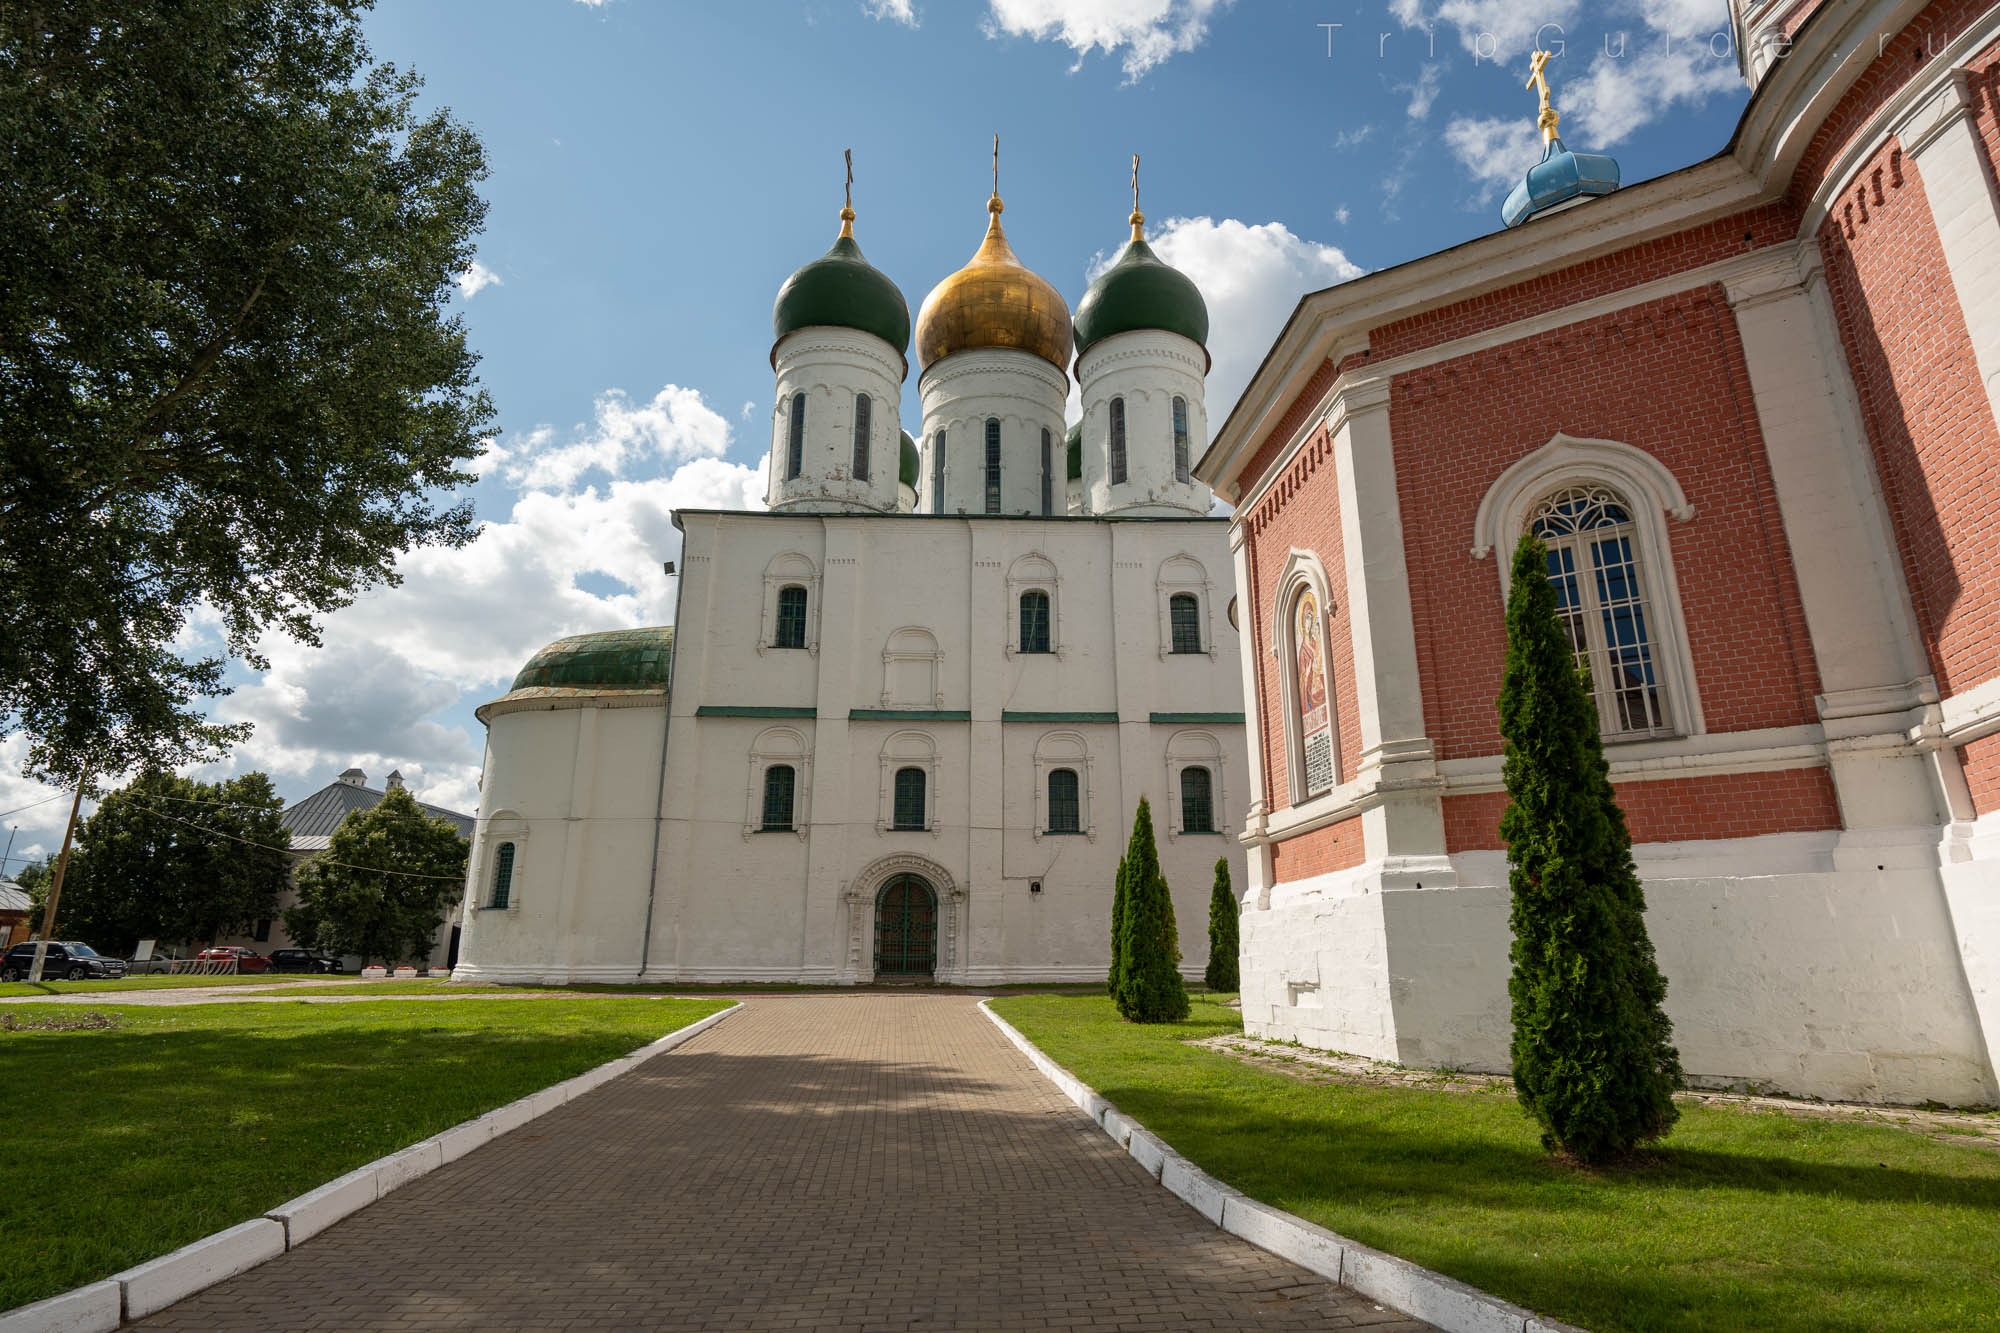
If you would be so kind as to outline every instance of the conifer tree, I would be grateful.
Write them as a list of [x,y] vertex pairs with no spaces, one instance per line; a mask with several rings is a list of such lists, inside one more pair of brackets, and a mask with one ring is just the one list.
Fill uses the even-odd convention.
[[1629,832],[1609,779],[1587,672],[1581,670],[1557,609],[1544,546],[1530,533],[1517,546],[1507,610],[1508,656],[1498,713],[1505,742],[1504,778],[1509,800],[1499,830],[1508,847],[1512,901],[1512,1064],[1518,1098],[1543,1128],[1543,1145],[1589,1163],[1604,1162],[1669,1132],[1678,1115],[1670,1097],[1681,1073],[1663,1004],[1666,987],[1645,927],[1643,891],[1632,858]]
[[1160,870],[1148,800],[1140,797],[1126,858],[1126,896],[1120,924],[1120,969],[1116,1002],[1122,1015],[1133,1022],[1151,1023],[1185,1020],[1191,1005],[1178,968],[1181,957],[1170,890]]
[[1115,999],[1118,995],[1123,967],[1123,943],[1122,928],[1128,893],[1128,878],[1130,858],[1129,853],[1119,863],[1115,882],[1111,929],[1111,957],[1107,981],[1107,993]]
[[1215,867],[1216,876],[1212,890],[1209,915],[1209,957],[1204,978],[1205,984],[1212,991],[1233,992],[1240,990],[1239,964],[1238,905],[1233,892],[1226,858],[1219,858]]

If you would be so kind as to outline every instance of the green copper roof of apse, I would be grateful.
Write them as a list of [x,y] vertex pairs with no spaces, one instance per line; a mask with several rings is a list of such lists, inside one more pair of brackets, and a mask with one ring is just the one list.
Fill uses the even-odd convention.
[[1066,472],[1068,480],[1079,480],[1082,476],[1082,426],[1080,422],[1070,427],[1066,437],[1066,447],[1067,461]]
[[920,476],[920,455],[918,447],[907,431],[902,431],[900,438],[900,470],[899,475],[901,484],[916,489]]
[[773,310],[774,344],[796,330],[812,326],[848,327],[873,334],[906,354],[912,325],[904,295],[889,278],[867,262],[854,238],[842,235],[825,255],[795,271],[780,289]]
[[1179,334],[1205,347],[1209,324],[1205,302],[1193,281],[1158,258],[1143,239],[1133,239],[1116,262],[1092,284],[1077,307],[1074,323],[1076,347],[1079,357],[1093,344],[1118,333],[1140,330],[1162,330]]
[[537,652],[515,678],[511,691],[541,688],[562,688],[606,691],[659,689],[668,686],[671,671],[674,630],[670,625],[581,635],[559,639]]

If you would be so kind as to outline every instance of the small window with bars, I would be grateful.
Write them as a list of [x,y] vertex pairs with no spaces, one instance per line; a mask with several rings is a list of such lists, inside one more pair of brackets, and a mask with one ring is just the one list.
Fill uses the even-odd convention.
[[1170,598],[1169,607],[1171,650],[1173,654],[1201,654],[1204,650],[1201,633],[1199,597],[1190,593],[1177,593]]
[[761,831],[770,832],[793,832],[796,785],[796,771],[791,765],[773,765],[765,771]]
[[933,435],[931,490],[931,513],[942,515],[945,511],[945,452],[947,440],[947,432],[940,430]]
[[870,470],[870,438],[872,427],[872,400],[868,394],[859,394],[855,400],[852,473],[855,480],[868,481]]
[[1053,443],[1051,430],[1044,428],[1041,432],[1041,494],[1040,496],[1042,517],[1052,517],[1053,509],[1054,474],[1053,469]]
[[919,832],[928,828],[926,797],[927,773],[921,768],[910,767],[897,770],[894,779],[893,810],[893,829]]
[[516,853],[516,844],[510,841],[499,844],[495,852],[493,877],[489,905],[496,909],[506,909],[510,904],[512,874]]
[[1126,406],[1123,396],[1111,398],[1109,406],[1109,462],[1110,484],[1125,484],[1128,475],[1126,433]]
[[1051,602],[1047,592],[1035,590],[1022,593],[1019,605],[1020,652],[1043,654],[1051,652]]
[[781,649],[802,649],[806,647],[808,593],[804,587],[791,585],[779,589],[774,646]]
[[1191,468],[1187,405],[1185,398],[1177,396],[1172,399],[1172,423],[1175,475],[1177,481],[1184,484],[1190,482]]
[[793,394],[790,404],[787,444],[787,457],[785,477],[789,480],[798,478],[802,474],[805,426],[806,398],[804,393]]
[[1622,497],[1600,485],[1581,485],[1566,488],[1545,500],[1530,514],[1530,528],[1546,547],[1548,573],[1579,669],[1586,672],[1600,719],[1600,732],[1607,737],[1640,737],[1671,733],[1671,724],[1657,668],[1655,640],[1634,522]]
[[1081,833],[1080,779],[1078,774],[1074,769],[1060,768],[1049,771],[1047,779],[1048,818],[1047,833]]
[[985,424],[985,513],[998,515],[1001,511],[1001,427],[998,418],[988,418]]
[[1217,831],[1215,826],[1211,771],[1204,767],[1187,767],[1180,772],[1180,786],[1182,831],[1186,833],[1213,833]]

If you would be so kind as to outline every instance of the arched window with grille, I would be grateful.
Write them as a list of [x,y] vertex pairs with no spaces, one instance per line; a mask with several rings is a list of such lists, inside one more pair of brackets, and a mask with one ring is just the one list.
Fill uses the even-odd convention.
[[1047,779],[1048,817],[1048,833],[1081,833],[1080,781],[1076,769],[1060,768],[1049,771]]
[[933,437],[931,491],[931,513],[942,515],[945,511],[944,483],[945,479],[945,453],[947,434],[944,430],[938,430]]
[[1109,477],[1111,485],[1126,483],[1128,474],[1126,432],[1126,404],[1122,396],[1112,397],[1109,406]]
[[905,767],[897,770],[894,778],[893,829],[908,831],[920,831],[928,828],[926,801],[926,771],[916,767]]
[[766,832],[793,831],[796,787],[796,771],[791,765],[773,765],[765,770],[761,830]]
[[804,586],[790,585],[779,590],[778,597],[774,647],[784,649],[803,649],[806,645],[808,594]]
[[1034,590],[1022,593],[1019,604],[1020,624],[1019,651],[1023,653],[1051,653],[1050,614],[1050,599],[1046,591]]
[[868,481],[870,469],[870,438],[872,427],[872,398],[866,394],[858,394],[855,402],[852,471],[855,480]]
[[1212,789],[1212,776],[1208,768],[1191,766],[1181,770],[1180,777],[1181,819],[1181,831],[1185,833],[1216,833]]
[[1052,517],[1054,484],[1052,432],[1044,427],[1041,432],[1041,462],[1040,487],[1041,513],[1043,517]]
[[988,418],[985,423],[984,439],[985,455],[985,513],[998,515],[1001,511],[1001,424],[997,418]]
[[1185,397],[1175,396],[1172,400],[1172,424],[1175,476],[1177,482],[1184,484],[1190,482],[1191,466],[1187,405]]
[[515,842],[509,841],[500,844],[495,851],[493,876],[489,905],[496,909],[506,909],[510,904],[512,875],[516,852]]
[[1546,546],[1548,575],[1579,667],[1587,670],[1603,736],[1629,738],[1669,733],[1673,729],[1657,662],[1654,624],[1634,520],[1626,499],[1604,485],[1588,483],[1569,485],[1544,499],[1530,511],[1528,527]]
[[802,392],[793,395],[789,407],[789,415],[785,477],[789,480],[798,478],[802,474],[805,426],[806,395]]
[[1200,600],[1194,593],[1176,593],[1171,596],[1169,603],[1171,650],[1173,654],[1199,654],[1204,652],[1201,635]]

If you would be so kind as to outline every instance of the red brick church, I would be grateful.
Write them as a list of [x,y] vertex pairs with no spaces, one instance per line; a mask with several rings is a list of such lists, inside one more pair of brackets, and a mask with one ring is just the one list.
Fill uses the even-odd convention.
[[1541,534],[1570,630],[1591,670],[1611,772],[1632,829],[1679,1048],[1691,1081],[1847,1099],[1988,1104],[2000,1099],[2000,432],[2000,4],[1987,0],[1731,0],[1737,50],[1754,92],[1731,143],[1708,161],[1623,189],[1611,159],[1565,148],[1544,91],[1545,158],[1514,191],[1495,234],[1304,298],[1196,471],[1231,502],[1250,734],[1249,881],[1243,912],[1243,1013],[1251,1032],[1413,1064],[1496,1070],[1508,1063],[1508,904],[1498,721],[1509,554],[1523,530]]

